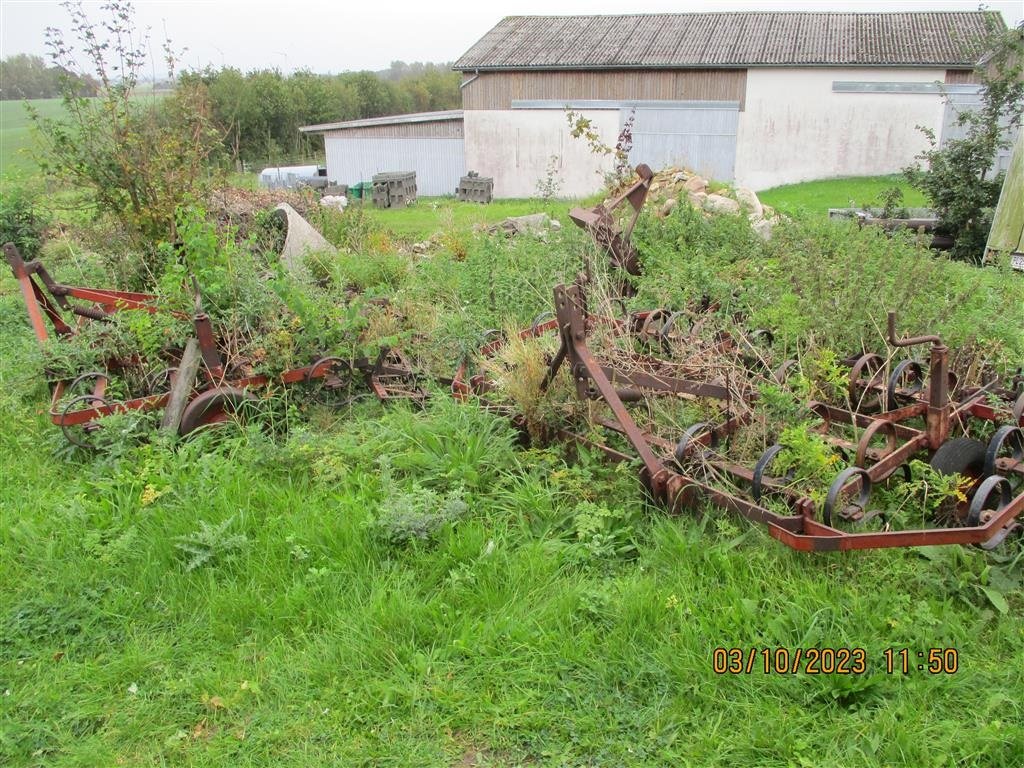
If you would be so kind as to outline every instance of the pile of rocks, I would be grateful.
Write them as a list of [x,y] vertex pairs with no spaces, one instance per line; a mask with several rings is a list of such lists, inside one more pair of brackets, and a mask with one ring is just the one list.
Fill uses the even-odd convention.
[[771,238],[772,230],[780,219],[774,209],[761,203],[753,191],[744,187],[734,188],[715,185],[713,192],[711,181],[683,168],[669,168],[660,171],[653,177],[646,205],[655,207],[657,216],[666,217],[684,200],[694,208],[701,210],[707,215],[745,215],[755,231],[766,240]]

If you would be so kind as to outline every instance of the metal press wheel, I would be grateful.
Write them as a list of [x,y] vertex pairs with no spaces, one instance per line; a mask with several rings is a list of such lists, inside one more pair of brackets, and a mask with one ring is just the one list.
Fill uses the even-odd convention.
[[[941,445],[930,460],[930,466],[939,473],[946,475],[958,474],[972,481],[965,494],[970,499],[985,475],[987,445],[981,441],[966,437],[959,437],[947,441]],[[969,508],[967,502],[957,502],[955,513],[955,522],[962,524],[967,518]]]
[[219,425],[236,420],[244,409],[245,405],[256,401],[255,396],[241,388],[224,386],[212,389],[201,394],[191,401],[184,410],[179,428],[179,434],[184,437],[203,427]]

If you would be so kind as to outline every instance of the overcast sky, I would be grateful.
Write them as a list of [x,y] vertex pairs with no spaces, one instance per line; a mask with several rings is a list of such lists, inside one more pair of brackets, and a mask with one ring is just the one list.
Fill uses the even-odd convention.
[[[739,0],[636,0],[630,3],[606,0],[501,0],[460,2],[452,0],[289,0],[275,3],[253,0],[136,0],[137,24],[150,28],[156,53],[165,33],[177,50],[184,48],[183,63],[187,68],[234,66],[241,69],[276,68],[288,73],[303,68],[322,73],[385,68],[394,60],[442,62],[455,60],[505,15],[607,14],[702,11],[771,10],[893,11],[898,10],[977,10],[978,0],[765,0],[758,2]],[[0,0],[0,58],[17,53],[45,54],[44,31],[47,26],[66,27],[67,14],[56,0]],[[1008,25],[1018,24],[1024,15],[1024,0],[990,0],[985,7],[1001,11]],[[101,2],[86,2],[91,15],[98,19]]]

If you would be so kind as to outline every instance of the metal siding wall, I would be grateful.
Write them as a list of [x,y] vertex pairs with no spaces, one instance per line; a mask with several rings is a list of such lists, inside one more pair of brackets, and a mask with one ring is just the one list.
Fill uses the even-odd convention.
[[345,138],[330,136],[326,139],[326,156],[329,179],[349,185],[361,181],[370,181],[374,174],[389,171],[416,170],[418,195],[453,195],[460,177],[465,173],[464,141],[460,138]]
[[[630,163],[645,163],[655,169],[676,166],[689,168],[709,178],[721,181],[734,180],[739,111],[737,105],[724,105],[713,108],[701,107],[664,109],[636,108],[633,130],[633,147],[630,153]],[[631,110],[623,110],[622,119],[627,120]]]
[[745,100],[747,73],[745,69],[695,69],[691,70],[582,70],[523,72],[484,72],[463,89],[463,109],[509,109],[513,99],[595,99],[620,100],[717,100],[738,101],[742,111]]
[[[946,100],[942,128],[940,136],[940,147],[945,146],[950,140],[966,138],[967,132],[966,126],[958,124],[958,118],[961,112],[978,110],[982,105],[982,96],[980,92],[973,94],[950,93],[946,95]],[[1005,171],[1009,168],[1012,152],[1012,144],[1016,137],[1019,127],[1011,129],[1007,125],[1004,130],[1010,146],[998,147],[996,154],[995,171]]]

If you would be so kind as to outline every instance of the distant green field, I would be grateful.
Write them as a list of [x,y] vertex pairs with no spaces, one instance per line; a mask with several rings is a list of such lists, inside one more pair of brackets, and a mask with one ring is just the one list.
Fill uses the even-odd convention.
[[818,213],[826,213],[829,208],[881,206],[880,195],[892,186],[899,186],[903,193],[903,205],[907,207],[923,207],[928,203],[920,192],[910,187],[900,175],[848,177],[819,180],[781,186],[758,192],[758,196],[761,201],[787,214],[795,214],[803,210]]
[[[34,144],[31,123],[23,100],[0,101],[0,175],[6,175],[12,172],[34,173],[39,169],[31,154]],[[45,117],[58,118],[63,114],[63,106],[60,99],[36,99],[28,102]]]

